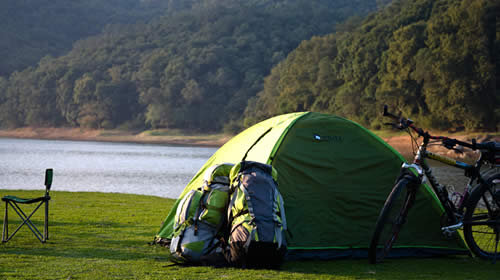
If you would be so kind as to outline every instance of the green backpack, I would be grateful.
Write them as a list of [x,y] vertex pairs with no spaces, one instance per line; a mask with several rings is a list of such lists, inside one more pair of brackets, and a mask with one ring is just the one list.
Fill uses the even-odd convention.
[[229,180],[228,176],[233,164],[222,164],[213,166],[206,171],[203,186],[196,190],[192,190],[182,198],[176,210],[173,237],[170,244],[170,249],[172,256],[176,259],[184,262],[199,263],[201,258],[210,254],[221,244],[219,240],[223,235],[223,229],[226,223],[226,216],[229,199]]

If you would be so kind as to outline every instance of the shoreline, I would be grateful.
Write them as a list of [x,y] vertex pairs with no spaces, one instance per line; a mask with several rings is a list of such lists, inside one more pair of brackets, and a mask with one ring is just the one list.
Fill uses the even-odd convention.
[[0,138],[30,139],[53,140],[88,141],[105,142],[128,143],[151,144],[174,145],[217,147],[221,146],[234,136],[222,134],[200,134],[184,135],[180,134],[176,131],[163,130],[155,130],[135,132],[133,131],[109,130],[88,129],[76,128],[42,128],[25,127],[13,129],[0,129]]
[[[75,128],[55,128],[51,127],[47,128],[25,127],[13,129],[0,129],[0,138],[35,139],[54,140],[88,141],[107,142],[149,144],[213,147],[220,147],[236,135],[233,135],[220,133],[216,134],[202,134],[190,133],[179,130],[172,130],[164,129],[140,131],[106,130]],[[380,136],[383,140],[408,159],[412,153],[411,141],[408,135],[404,134],[398,134],[400,135]],[[487,141],[500,141],[500,136],[496,133],[475,134],[463,135],[454,135],[447,133],[451,137],[464,141],[469,142],[475,137],[478,142]],[[432,146],[430,150],[456,159],[474,156],[472,151],[466,151],[462,154],[458,154],[441,146]]]

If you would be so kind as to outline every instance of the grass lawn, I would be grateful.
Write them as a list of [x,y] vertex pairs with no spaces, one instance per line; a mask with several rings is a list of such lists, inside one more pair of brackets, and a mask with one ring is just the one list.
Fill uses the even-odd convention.
[[[155,197],[121,194],[53,192],[50,207],[50,240],[45,244],[41,244],[25,226],[11,241],[0,245],[0,279],[204,279],[406,279],[448,279],[456,280],[467,279],[498,280],[500,276],[500,264],[493,264],[469,257],[454,257],[427,259],[394,259],[375,266],[368,264],[367,259],[355,260],[351,259],[323,261],[286,262],[280,271],[266,270],[245,270],[228,268],[218,269],[206,267],[190,267],[170,266],[167,249],[149,245],[172,204],[173,200]],[[42,191],[20,191],[0,190],[0,196],[15,195],[22,197],[34,197],[42,195]],[[14,211],[9,211],[10,232],[14,231],[20,221]],[[41,222],[43,211],[39,210],[33,219]],[[2,223],[5,203],[1,203],[0,210]]]

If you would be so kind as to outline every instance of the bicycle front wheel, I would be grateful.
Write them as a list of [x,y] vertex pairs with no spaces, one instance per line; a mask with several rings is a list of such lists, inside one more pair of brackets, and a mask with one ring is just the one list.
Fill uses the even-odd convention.
[[387,198],[378,218],[369,248],[369,257],[370,263],[374,264],[382,261],[389,253],[398,237],[400,230],[406,222],[407,215],[409,210],[412,206],[415,199],[416,189],[410,179],[404,177],[398,181]]
[[472,194],[468,204],[464,219],[464,237],[471,251],[477,256],[484,259],[495,259],[500,258],[499,246],[500,234],[500,172],[486,179],[491,185],[491,189],[481,185],[475,189]]

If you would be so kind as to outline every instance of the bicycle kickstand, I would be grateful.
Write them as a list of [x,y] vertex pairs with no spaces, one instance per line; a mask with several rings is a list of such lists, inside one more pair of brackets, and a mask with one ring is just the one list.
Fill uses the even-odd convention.
[[500,239],[500,232],[498,232],[497,231],[496,236],[495,252],[494,257],[492,263],[495,264],[496,264],[497,257],[498,253],[498,246]]

